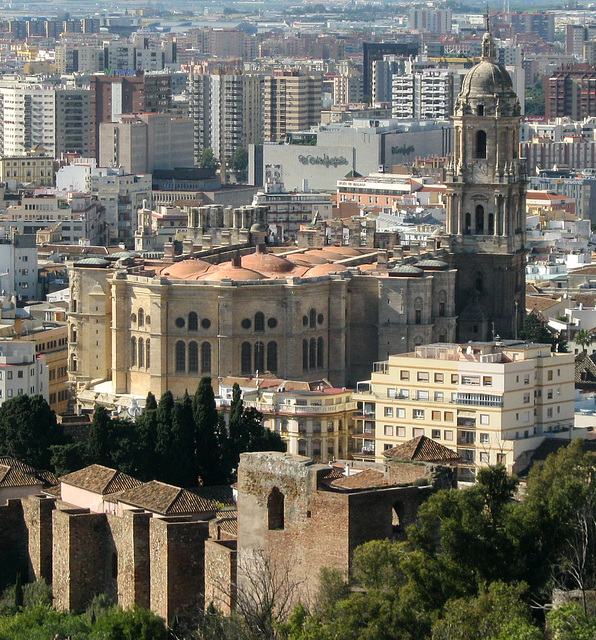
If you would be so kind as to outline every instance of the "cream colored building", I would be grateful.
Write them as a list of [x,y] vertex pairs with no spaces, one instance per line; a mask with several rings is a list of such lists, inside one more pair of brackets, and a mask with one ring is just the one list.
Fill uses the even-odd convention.
[[229,408],[232,397],[233,384],[238,383],[242,391],[244,406],[254,408],[263,414],[263,425],[279,434],[286,443],[288,454],[307,456],[322,462],[340,458],[347,458],[352,448],[352,432],[357,404],[352,398],[353,390],[344,388],[334,388],[326,379],[312,382],[289,381],[267,376],[256,378],[227,378],[221,381],[217,400],[218,408],[223,409],[227,419],[226,409]]
[[131,258],[120,262],[89,258],[75,263],[70,270],[69,357],[69,377],[78,392],[101,386],[97,391],[112,397],[127,395],[145,397],[150,390],[158,397],[168,389],[177,394],[195,390],[201,377],[247,376],[268,370],[283,379],[312,381],[324,378],[339,388],[369,375],[373,362],[397,351],[412,350],[416,345],[455,339],[454,302],[455,272],[439,260],[420,260],[416,265],[401,265],[379,258],[377,249],[328,246],[322,249],[300,249],[274,255],[259,246],[255,252],[217,264],[218,250],[200,260],[191,258],[171,263],[158,263]]
[[547,438],[574,425],[574,358],[572,354],[552,353],[549,345],[524,343],[518,340],[488,343],[437,344],[417,347],[413,352],[391,356],[387,361],[375,363],[374,372],[369,381],[359,383],[355,398],[360,404],[361,410],[356,418],[354,458],[382,460],[383,451],[418,436],[425,435],[458,452],[460,456],[459,480],[472,482],[478,467],[501,463],[514,472],[525,466],[529,454]]
[[24,185],[34,187],[52,186],[54,182],[54,161],[52,157],[43,155],[31,154],[32,155],[14,156],[5,156],[0,158],[0,181],[11,186],[14,190],[18,185]]

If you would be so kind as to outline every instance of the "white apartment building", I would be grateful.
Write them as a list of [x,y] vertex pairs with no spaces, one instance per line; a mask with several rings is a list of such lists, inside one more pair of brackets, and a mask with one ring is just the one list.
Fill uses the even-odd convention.
[[6,235],[13,227],[19,234],[33,234],[42,229],[46,229],[60,222],[61,240],[71,244],[78,244],[82,239],[89,240],[91,245],[106,244],[104,210],[93,196],[80,193],[69,193],[62,197],[57,196],[51,192],[34,196],[23,197],[20,204],[9,206],[6,212],[0,215],[0,232]]
[[574,354],[552,353],[549,345],[526,343],[517,340],[489,343],[451,344],[440,343],[417,347],[414,352],[391,356],[387,361],[376,363],[370,380],[359,383],[355,398],[362,410],[356,417],[354,458],[382,460],[383,451],[421,435],[425,435],[458,452],[460,456],[459,477],[460,481],[473,481],[478,467],[501,463],[512,473],[527,465],[528,455],[548,437],[573,426],[574,416]]
[[20,302],[39,299],[38,282],[38,253],[34,235],[23,235],[16,234],[0,237],[0,288],[6,297],[14,294]]
[[9,340],[0,342],[0,405],[6,400],[19,395],[42,395],[47,401],[49,397],[49,376],[45,355],[36,355],[36,343],[31,341],[24,341]]
[[199,159],[205,148],[211,148],[218,159],[222,160],[230,157],[235,150],[261,141],[263,128],[262,121],[262,88],[263,80],[261,75],[244,73],[239,70],[232,69],[219,73],[193,74],[189,76],[189,113],[194,122],[194,145],[195,161]]
[[55,90],[38,84],[14,82],[0,83],[0,154],[4,156],[22,156],[38,145],[42,146],[46,153],[53,158],[55,154],[55,127],[56,123],[55,104]]
[[453,102],[453,71],[445,69],[425,69],[413,73],[393,76],[392,85],[392,117],[400,119],[426,119],[447,118],[451,115]]
[[104,208],[109,242],[133,238],[136,229],[137,213],[138,209],[142,207],[144,199],[151,203],[152,183],[152,176],[148,174],[131,174],[123,173],[118,170],[113,170],[97,175],[89,175],[90,191],[99,201]]
[[357,407],[356,403],[352,398],[353,391],[345,388],[334,388],[326,379],[310,383],[266,378],[226,378],[220,383],[219,396],[216,400],[218,408],[222,409],[227,421],[234,381],[240,386],[245,407],[255,409],[263,414],[263,423],[265,427],[279,434],[286,444],[288,454],[312,457],[317,461],[325,462],[335,459],[347,458],[352,446],[353,417]]

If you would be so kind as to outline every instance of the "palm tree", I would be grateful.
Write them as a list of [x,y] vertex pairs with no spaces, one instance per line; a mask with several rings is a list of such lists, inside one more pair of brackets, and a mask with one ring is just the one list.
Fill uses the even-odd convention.
[[574,340],[576,344],[582,348],[583,352],[586,352],[588,346],[592,343],[593,337],[591,331],[586,329],[580,329],[575,335]]

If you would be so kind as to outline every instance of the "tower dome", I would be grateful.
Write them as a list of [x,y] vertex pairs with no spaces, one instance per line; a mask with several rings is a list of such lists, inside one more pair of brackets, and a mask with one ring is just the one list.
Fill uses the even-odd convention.
[[510,75],[504,67],[496,62],[494,41],[487,24],[487,30],[483,37],[481,61],[470,69],[462,81],[461,89],[454,110],[455,115],[470,115],[507,117],[520,115],[520,107]]

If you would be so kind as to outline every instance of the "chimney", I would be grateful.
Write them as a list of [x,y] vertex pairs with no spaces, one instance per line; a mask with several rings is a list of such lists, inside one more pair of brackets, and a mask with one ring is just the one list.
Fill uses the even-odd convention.
[[16,317],[14,321],[14,330],[17,338],[21,338],[22,334],[22,320],[20,317]]
[[258,244],[256,247],[256,253],[259,254],[263,254],[267,253],[267,249],[265,244]]
[[233,260],[231,261],[232,267],[237,268],[241,268],[241,257],[238,256],[231,259]]

